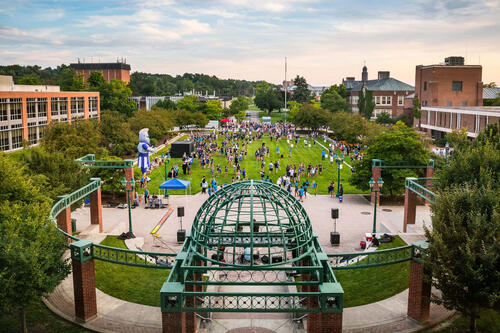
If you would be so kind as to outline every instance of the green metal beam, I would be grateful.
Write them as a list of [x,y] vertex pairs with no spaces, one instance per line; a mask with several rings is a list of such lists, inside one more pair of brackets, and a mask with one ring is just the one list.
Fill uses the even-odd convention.
[[[405,179],[405,187],[419,196],[430,202],[434,203],[436,199],[436,194],[425,187],[430,187],[434,186],[425,184],[429,181],[433,182],[438,180],[438,178],[411,178],[409,177]],[[425,182],[423,185],[418,182]]]

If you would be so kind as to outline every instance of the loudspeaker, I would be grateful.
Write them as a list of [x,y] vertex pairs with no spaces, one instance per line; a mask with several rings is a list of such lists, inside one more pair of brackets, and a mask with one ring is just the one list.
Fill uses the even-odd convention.
[[272,256],[272,263],[276,263],[284,261],[282,260],[284,259],[280,256]]
[[269,263],[269,257],[265,255],[261,258],[262,263],[267,264]]
[[184,242],[186,235],[186,230],[184,229],[178,229],[177,234],[177,242]]
[[337,232],[331,232],[330,235],[330,241],[331,245],[336,246],[338,246],[340,242],[340,234]]
[[339,209],[337,208],[332,208],[331,211],[331,218],[334,219],[338,219],[339,215]]
[[184,215],[184,207],[182,206],[178,206],[178,208],[177,213],[178,217],[183,217]]

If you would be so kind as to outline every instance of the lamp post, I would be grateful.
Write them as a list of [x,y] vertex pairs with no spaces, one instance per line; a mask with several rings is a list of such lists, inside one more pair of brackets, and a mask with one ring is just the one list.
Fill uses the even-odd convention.
[[[161,156],[164,166],[164,181],[167,181],[167,161],[166,163],[165,158],[163,153]],[[164,192],[164,196],[166,196],[168,192],[167,193],[167,189],[165,189]]]
[[[380,177],[376,183],[373,179],[372,177],[369,182],[369,183],[371,190],[371,192],[375,192],[374,210],[373,229],[372,233],[375,234],[376,232],[376,219],[377,199],[377,193],[381,191],[380,190],[382,187],[384,183],[382,179],[382,177]],[[376,189],[375,187],[375,183],[376,184],[378,185]]]
[[344,156],[343,154],[338,154],[340,155],[335,155],[335,160],[338,166],[338,175],[337,190],[336,197],[339,197],[340,195],[340,170],[342,169],[342,165]]
[[445,149],[446,155],[446,159],[448,159],[449,155],[450,147],[448,142],[446,142]]
[[132,178],[128,181],[124,176],[121,182],[124,189],[127,193],[128,203],[129,226],[129,231],[127,234],[127,239],[134,238],[135,238],[135,236],[132,231],[132,224],[131,209],[131,205],[130,192],[134,190],[136,181]]

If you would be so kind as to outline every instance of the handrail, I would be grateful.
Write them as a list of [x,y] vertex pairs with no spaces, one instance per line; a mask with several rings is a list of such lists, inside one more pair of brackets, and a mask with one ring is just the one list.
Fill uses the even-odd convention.
[[88,154],[75,160],[80,166],[85,166],[91,168],[113,168],[117,169],[132,168],[133,166],[133,160],[96,160],[94,154]]
[[397,168],[399,169],[410,168],[414,169],[419,168],[434,168],[435,164],[433,159],[430,159],[427,165],[412,165],[411,166],[410,161],[402,161],[394,162],[394,165],[388,165],[386,161],[378,159],[372,159],[372,168]]
[[426,188],[427,187],[431,187],[434,185],[430,184],[428,185],[426,184],[425,186],[418,183],[418,181],[420,181],[425,180],[426,182],[430,181],[434,181],[438,179],[436,178],[413,178],[409,177],[405,179],[405,188],[406,188],[423,198],[428,201],[434,203],[437,195],[433,192]]
[[336,253],[327,254],[331,266],[333,270],[339,270],[363,268],[374,267],[397,263],[413,259],[414,255],[414,249],[415,245],[407,245],[405,246],[384,250],[369,252]]
[[90,178],[91,182],[84,186],[69,194],[60,197],[60,198],[53,206],[50,212],[50,218],[54,220],[59,214],[61,212],[67,207],[80,200],[87,197],[90,194],[96,190],[101,187],[101,178]]

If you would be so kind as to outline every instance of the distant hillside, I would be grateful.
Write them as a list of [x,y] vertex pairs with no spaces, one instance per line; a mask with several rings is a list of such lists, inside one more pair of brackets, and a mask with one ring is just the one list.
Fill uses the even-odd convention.
[[[236,96],[240,95],[251,96],[254,94],[255,88],[259,82],[253,81],[226,79],[220,79],[215,76],[211,76],[203,74],[192,74],[186,73],[182,75],[173,76],[165,74],[154,74],[138,72],[131,73],[130,87],[134,95],[146,95],[150,96],[167,95],[173,95],[179,92],[194,90],[200,92],[212,94],[214,91],[219,96]],[[49,67],[45,68],[36,65],[32,66],[11,65],[5,66],[0,66],[0,75],[12,75],[16,84],[37,84],[60,85],[62,90],[71,90],[71,86],[68,82],[68,77],[71,78],[74,74],[74,70],[63,64],[54,68]]]

